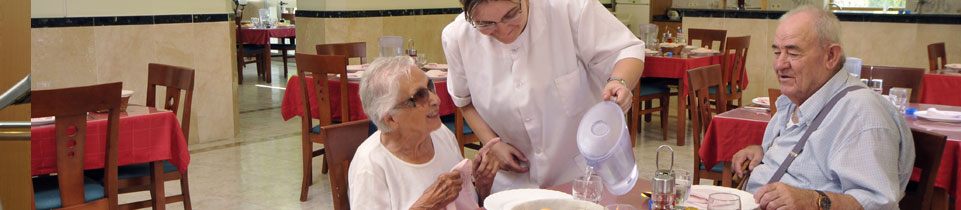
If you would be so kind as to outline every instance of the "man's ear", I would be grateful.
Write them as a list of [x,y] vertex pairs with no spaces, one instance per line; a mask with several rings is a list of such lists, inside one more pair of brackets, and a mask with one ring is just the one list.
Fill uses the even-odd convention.
[[830,44],[827,48],[827,58],[825,64],[827,69],[834,71],[841,59],[846,59],[841,56],[843,52],[841,47],[839,44],[835,43],[834,44]]

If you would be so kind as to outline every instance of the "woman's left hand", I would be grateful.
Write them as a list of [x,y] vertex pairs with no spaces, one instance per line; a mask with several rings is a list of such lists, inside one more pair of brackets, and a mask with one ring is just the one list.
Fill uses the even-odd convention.
[[604,88],[603,93],[603,100],[607,101],[612,100],[620,106],[624,113],[628,112],[632,105],[632,99],[631,90],[618,81],[612,80],[613,81],[608,81]]
[[479,153],[475,155],[472,175],[474,179],[474,184],[477,191],[479,197],[486,197],[490,192],[491,187],[497,172],[499,171],[499,163],[497,159],[491,156],[484,154]]

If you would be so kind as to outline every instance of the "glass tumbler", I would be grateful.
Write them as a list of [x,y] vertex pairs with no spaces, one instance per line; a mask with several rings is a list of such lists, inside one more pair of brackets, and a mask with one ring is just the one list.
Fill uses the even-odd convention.
[[683,204],[687,199],[690,193],[691,186],[692,180],[692,173],[688,171],[679,169],[675,169],[673,170],[675,177],[675,196],[674,203],[675,201],[675,206],[679,206]]
[[595,175],[586,176],[581,176],[574,180],[572,188],[572,192],[575,199],[593,202],[594,203],[600,203],[601,197],[603,190],[603,184],[601,181],[601,177],[595,174]]
[[707,210],[741,210],[741,204],[739,196],[735,194],[719,192],[720,193],[713,193],[709,195]]
[[908,90],[904,88],[891,88],[889,91],[889,98],[895,106],[899,109],[899,113],[900,113],[904,112],[906,103],[907,103],[909,97]]
[[872,79],[869,86],[871,89],[879,94],[883,94],[883,90],[882,87],[883,80],[879,79]]

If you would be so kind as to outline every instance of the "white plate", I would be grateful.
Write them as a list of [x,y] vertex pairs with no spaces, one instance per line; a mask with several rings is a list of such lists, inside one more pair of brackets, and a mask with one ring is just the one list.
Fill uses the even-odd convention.
[[423,68],[430,70],[438,70],[447,71],[449,67],[448,64],[443,64],[431,63],[423,66],[425,67]]
[[770,101],[769,97],[759,97],[752,99],[752,103],[756,104],[762,107],[770,107]]
[[[932,116],[927,114],[927,111],[918,111],[914,113],[919,117],[932,121],[945,122],[961,122],[961,118],[953,118],[938,116]],[[944,112],[952,112],[950,111],[941,111]]]
[[[693,185],[691,188],[691,193],[692,197],[695,193],[702,192],[722,192],[731,193],[739,196],[741,203],[741,209],[759,209],[760,206],[755,202],[754,195],[748,192],[732,188],[718,186],[704,185]],[[704,203],[691,203],[692,199],[688,198],[682,206],[689,207],[694,207],[700,209],[706,209],[706,198]]]
[[447,77],[447,72],[439,70],[430,70],[424,73],[429,77],[429,78],[433,80],[446,79]]
[[526,201],[545,199],[574,199],[571,195],[563,192],[544,189],[515,189],[511,190],[506,190],[489,195],[484,201],[484,208],[491,210],[507,210],[511,207]]
[[31,126],[43,125],[52,124],[55,122],[55,117],[53,116],[48,116],[50,117],[31,118]]
[[364,71],[368,66],[368,64],[365,64],[361,65],[348,65],[347,67],[347,71],[350,72]]
[[587,201],[570,199],[540,199],[538,200],[534,200],[517,203],[510,208],[512,210],[539,210],[543,209],[560,210],[604,210],[604,207],[598,204]]
[[961,63],[956,63],[954,64],[947,64],[943,67],[945,67],[949,69],[961,70]]

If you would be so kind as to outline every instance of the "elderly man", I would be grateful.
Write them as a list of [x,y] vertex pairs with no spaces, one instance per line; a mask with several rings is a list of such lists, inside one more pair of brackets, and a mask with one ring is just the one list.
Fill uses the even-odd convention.
[[749,160],[750,177],[747,187],[763,209],[897,209],[912,171],[915,154],[913,140],[905,120],[893,105],[878,94],[868,89],[857,79],[840,70],[845,59],[839,41],[839,20],[832,14],[816,7],[803,6],[792,10],[780,18],[773,46],[775,68],[783,95],[777,101],[777,109],[782,111],[773,116],[766,129],[762,145],[748,146],[734,155],[733,162],[737,173],[742,175],[746,172],[739,170],[743,161]]

